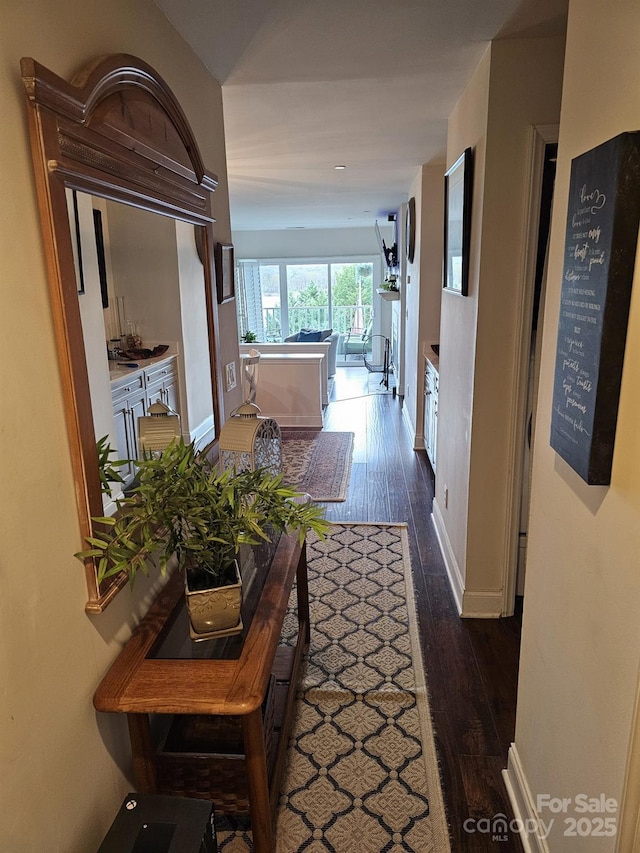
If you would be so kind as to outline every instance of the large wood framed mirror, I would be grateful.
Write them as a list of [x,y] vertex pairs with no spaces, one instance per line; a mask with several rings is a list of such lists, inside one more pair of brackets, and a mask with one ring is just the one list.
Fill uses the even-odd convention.
[[[215,442],[220,430],[222,389],[216,354],[218,336],[211,197],[218,180],[205,170],[193,133],[177,100],[161,77],[149,65],[134,57],[119,54],[98,59],[68,83],[30,58],[22,59],[21,69],[27,95],[30,137],[50,288],[82,540],[91,533],[91,518],[106,514],[98,469],[96,441],[107,433],[117,436],[112,394],[114,371],[108,357],[108,340],[122,333],[124,305],[132,306],[128,322],[137,321],[154,343],[168,345],[173,370],[181,385],[181,400],[186,401],[183,424],[190,418],[188,437],[200,430],[204,442]],[[87,562],[88,612],[101,612],[127,582],[126,575],[98,584],[94,564]],[[200,229],[201,254],[198,261],[193,225]],[[143,382],[163,384],[151,369]],[[107,267],[119,283],[108,282]],[[137,368],[158,363],[142,359]],[[118,366],[120,376],[133,369]],[[99,230],[102,247],[94,242]]]

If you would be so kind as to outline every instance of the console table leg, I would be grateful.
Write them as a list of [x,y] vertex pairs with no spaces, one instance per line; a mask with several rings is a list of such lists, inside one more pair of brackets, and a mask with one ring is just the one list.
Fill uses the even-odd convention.
[[255,853],[272,853],[273,847],[273,839],[268,780],[261,707],[253,712],[242,717],[243,726],[245,757],[246,764],[253,843]]
[[300,625],[304,625],[304,635],[305,645],[308,645],[310,641],[310,621],[307,564],[306,547],[306,540],[302,546],[296,574],[298,620]]
[[136,784],[139,791],[146,793],[157,793],[157,784],[154,760],[154,754],[149,723],[149,718],[147,714],[127,714]]

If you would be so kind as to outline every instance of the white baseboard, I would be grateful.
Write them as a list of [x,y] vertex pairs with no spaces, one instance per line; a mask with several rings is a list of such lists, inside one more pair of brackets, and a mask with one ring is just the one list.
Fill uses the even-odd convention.
[[442,514],[436,499],[434,498],[432,512],[432,520],[442,555],[457,609],[460,615],[462,612],[462,606],[464,590],[464,582],[459,569],[448,535]]
[[323,425],[323,417],[321,412],[319,415],[314,414],[308,415],[285,413],[269,413],[268,416],[276,421],[281,428],[307,428],[322,429]]
[[415,426],[412,422],[409,414],[407,406],[403,406],[402,411],[402,419],[405,426],[407,430],[407,433],[413,444],[415,440]]
[[423,450],[425,447],[423,435],[416,432],[416,427],[412,422],[408,411],[408,407],[404,406],[402,409],[403,422],[406,428],[408,436],[412,444],[412,450]]
[[196,447],[201,448],[205,447],[213,441],[215,437],[213,417],[212,415],[201,422],[195,429],[191,430],[189,435],[185,437],[185,441],[193,441]]
[[462,607],[461,616],[468,618],[484,618],[489,619],[500,618],[503,614],[503,597],[502,590],[477,590],[470,592],[465,590],[462,599]]
[[432,513],[432,519],[447,573],[459,615],[464,618],[501,618],[503,611],[503,591],[493,589],[468,591],[465,587],[465,582],[463,578],[450,542],[443,517],[438,502],[434,498]]
[[[533,797],[517,751],[516,745],[512,743],[508,755],[508,767],[502,771],[504,783],[516,820],[522,828],[519,838],[526,853],[551,853],[544,834],[544,828],[536,811]],[[546,818],[546,824],[550,818]]]

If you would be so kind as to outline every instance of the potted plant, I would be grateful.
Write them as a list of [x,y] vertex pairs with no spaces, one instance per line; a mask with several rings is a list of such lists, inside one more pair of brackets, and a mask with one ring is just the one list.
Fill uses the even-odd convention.
[[257,341],[257,335],[253,331],[247,330],[241,337],[242,342],[247,343],[252,343]]
[[390,273],[381,284],[382,289],[389,291],[398,291],[397,275]]
[[[241,544],[257,544],[278,532],[297,532],[301,541],[310,529],[323,536],[328,526],[320,507],[301,499],[301,494],[282,484],[282,478],[261,470],[227,471],[222,472],[204,456],[197,453],[193,444],[180,439],[155,456],[147,455],[136,463],[138,470],[134,483],[126,495],[116,501],[118,509],[114,516],[93,518],[99,529],[87,541],[89,548],[75,555],[80,559],[95,558],[99,581],[125,571],[132,585],[139,571],[148,574],[150,566],[157,565],[163,574],[174,554],[179,568],[185,571],[187,603],[194,633],[208,635],[213,632],[231,633],[240,630],[240,580],[237,557]],[[213,607],[222,610],[222,623],[215,623],[215,617],[203,611],[202,598],[213,599]]]
[[119,472],[118,468],[128,465],[128,460],[110,460],[111,455],[116,452],[111,446],[109,442],[109,436],[105,435],[96,442],[96,447],[98,458],[98,464],[101,492],[111,497],[112,493],[111,483],[117,483],[124,484],[125,480]]

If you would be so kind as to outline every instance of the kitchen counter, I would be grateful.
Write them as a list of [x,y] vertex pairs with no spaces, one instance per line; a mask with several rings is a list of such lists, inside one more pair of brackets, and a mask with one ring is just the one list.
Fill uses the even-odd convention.
[[[176,357],[175,353],[168,352],[159,356],[143,359],[137,359],[133,361],[120,360],[116,361],[109,361],[109,375],[111,382],[116,381],[124,377],[133,375],[139,370],[143,370],[149,367],[160,364],[168,360]],[[128,367],[123,365],[130,364],[136,367]]]
[[423,356],[433,367],[435,371],[439,373],[439,355],[436,355],[433,350],[430,343],[425,343],[423,346]]
[[424,415],[423,430],[425,449],[435,475],[436,469],[437,428],[439,381],[439,358],[433,351],[430,344],[424,344],[423,351],[425,362],[424,393]]

